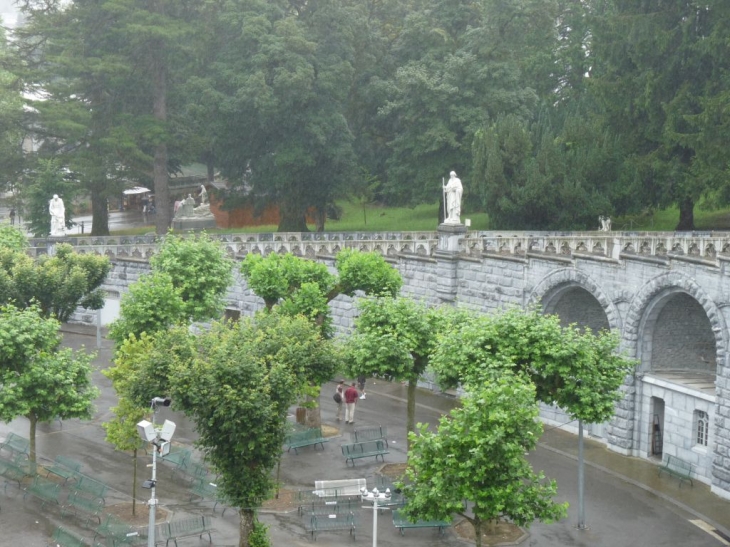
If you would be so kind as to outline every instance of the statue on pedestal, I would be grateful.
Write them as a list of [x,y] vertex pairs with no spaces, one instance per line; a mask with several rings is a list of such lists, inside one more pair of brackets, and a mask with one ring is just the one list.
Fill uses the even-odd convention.
[[53,236],[65,236],[65,208],[63,200],[56,194],[55,194],[49,203],[49,212],[51,216],[50,235]]
[[463,190],[462,184],[455,171],[451,171],[449,180],[447,184],[443,186],[445,209],[445,215],[444,224],[460,224],[461,201]]

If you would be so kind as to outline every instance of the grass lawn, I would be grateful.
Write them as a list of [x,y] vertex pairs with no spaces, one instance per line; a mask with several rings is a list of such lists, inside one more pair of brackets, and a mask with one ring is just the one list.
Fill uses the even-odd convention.
[[[421,205],[413,208],[399,207],[370,206],[364,209],[359,205],[345,201],[338,203],[343,210],[340,220],[328,220],[325,227],[328,232],[406,231],[436,231],[438,220],[438,203]],[[679,211],[675,206],[664,210],[614,218],[612,225],[613,231],[673,231],[679,219]],[[730,208],[710,211],[701,210],[697,207],[695,211],[695,220],[696,230],[702,231],[719,230],[730,230]],[[275,232],[277,228],[276,224],[238,228],[208,230],[212,233],[254,233]],[[462,220],[471,219],[471,230],[488,230],[486,213],[467,213],[462,213]],[[116,235],[141,235],[155,230],[154,225],[150,225],[112,232]],[[309,224],[309,230],[314,231],[316,226]]]

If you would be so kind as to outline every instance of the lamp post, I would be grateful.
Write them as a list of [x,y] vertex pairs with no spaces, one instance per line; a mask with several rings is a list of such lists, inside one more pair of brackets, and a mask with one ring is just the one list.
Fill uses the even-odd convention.
[[362,487],[360,492],[362,501],[373,501],[373,547],[377,547],[377,528],[378,506],[378,500],[389,500],[391,497],[391,493],[388,487],[384,493],[379,492],[377,488],[375,488],[369,493],[365,487]]
[[139,422],[137,425],[139,436],[145,441],[149,442],[153,445],[152,456],[152,475],[151,480],[144,482],[143,487],[151,489],[151,496],[148,503],[149,509],[148,542],[148,547],[155,547],[155,521],[157,500],[155,496],[156,478],[156,461],[158,452],[163,456],[169,453],[171,439],[176,427],[175,423],[166,419],[160,431],[155,426],[155,415],[159,405],[165,406],[169,406],[171,402],[170,398],[155,397],[151,401],[151,409],[152,411],[151,422],[144,420]]

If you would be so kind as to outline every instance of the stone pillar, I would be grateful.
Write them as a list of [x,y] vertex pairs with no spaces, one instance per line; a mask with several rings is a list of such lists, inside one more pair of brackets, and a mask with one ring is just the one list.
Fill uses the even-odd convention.
[[465,235],[467,230],[465,225],[461,224],[445,224],[441,223],[438,228],[438,245],[434,255],[437,262],[437,294],[440,300],[444,302],[454,302],[456,298],[458,290],[458,284],[457,271],[459,252],[459,242]]

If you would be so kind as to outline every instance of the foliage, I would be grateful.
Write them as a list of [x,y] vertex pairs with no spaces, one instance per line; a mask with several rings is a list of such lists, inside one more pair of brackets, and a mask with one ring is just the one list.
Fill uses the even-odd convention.
[[21,415],[30,421],[31,460],[35,465],[35,431],[38,422],[47,422],[55,419],[90,418],[93,410],[92,402],[98,395],[99,391],[91,382],[91,356],[83,351],[75,352],[68,348],[59,349],[58,320],[47,317],[35,306],[21,310],[5,305],[0,310],[0,357],[0,419],[8,423]]
[[[323,339],[317,329],[304,319],[272,315],[260,322],[251,321],[217,324],[196,339],[197,352],[189,359],[176,360],[169,378],[173,403],[194,420],[200,437],[197,443],[206,453],[207,459],[221,475],[219,486],[233,505],[241,511],[241,545],[250,546],[254,536],[260,542],[261,530],[255,527],[255,510],[272,491],[275,485],[271,472],[281,457],[281,448],[287,429],[286,416],[302,387],[324,372],[320,367],[324,361],[331,361],[331,343]],[[290,338],[296,330],[298,338]]]
[[340,294],[353,295],[357,291],[378,295],[385,294],[395,295],[403,284],[400,274],[377,253],[366,253],[346,248],[338,254],[335,261],[339,276],[332,275],[324,264],[296,257],[291,254],[281,255],[271,253],[265,257],[255,254],[247,255],[241,265],[241,272],[254,293],[263,298],[267,309],[272,310],[277,304],[281,312],[291,315],[301,314],[318,324],[326,336],[332,336],[330,309],[327,304]]
[[224,303],[223,298],[228,287],[232,281],[232,263],[219,243],[212,240],[205,234],[184,238],[168,234],[157,253],[150,260],[153,271],[167,274],[183,300],[185,316],[194,321],[201,321],[216,317],[221,313]]
[[29,245],[27,238],[22,230],[13,226],[3,225],[5,226],[0,226],[0,249],[7,249],[13,251],[25,251]]
[[409,298],[380,297],[376,298],[364,298],[358,301],[359,314],[355,321],[355,330],[345,343],[347,367],[352,376],[371,375],[390,377],[397,381],[408,381],[407,420],[407,432],[415,431],[415,406],[417,381],[429,365],[429,357],[436,347],[439,333],[466,312],[449,308],[433,308]]
[[481,545],[482,523],[503,518],[521,526],[528,526],[534,521],[551,522],[567,516],[567,504],[556,504],[552,499],[556,493],[556,484],[533,472],[524,454],[535,448],[542,431],[533,384],[511,373],[494,375],[489,381],[473,389],[463,400],[463,406],[452,411],[450,416],[441,417],[437,433],[429,432],[427,424],[419,424],[419,434],[409,433],[411,442],[404,494],[408,502],[402,511],[411,519],[450,520],[454,513],[463,516],[474,526],[477,547]]
[[127,336],[134,335],[139,338],[142,333],[152,334],[158,331],[166,329],[175,324],[184,323],[187,318],[184,313],[184,304],[179,289],[175,287],[170,276],[164,273],[156,272],[152,274],[143,276],[129,287],[129,291],[122,296],[119,318],[110,325],[109,332],[109,337],[119,345]]
[[581,332],[573,325],[567,328],[561,327],[558,316],[542,315],[536,310],[526,311],[511,309],[494,315],[473,317],[442,338],[432,356],[431,363],[442,385],[454,386],[460,383],[469,386],[475,386],[507,369],[526,376],[535,384],[538,400],[550,404],[556,404],[572,416],[590,423],[601,423],[613,415],[615,402],[621,397],[620,387],[626,376],[632,372],[634,363],[617,353],[618,339],[614,334],[602,332],[597,335],[589,331]]
[[90,309],[101,309],[104,301],[104,292],[100,287],[104,281],[111,267],[108,257],[76,253],[70,244],[58,244],[55,249],[55,256],[43,255],[35,260],[23,253],[0,247],[0,302],[11,302],[20,307],[28,307],[35,301],[44,315],[53,316],[61,322],[66,322],[79,305]]

